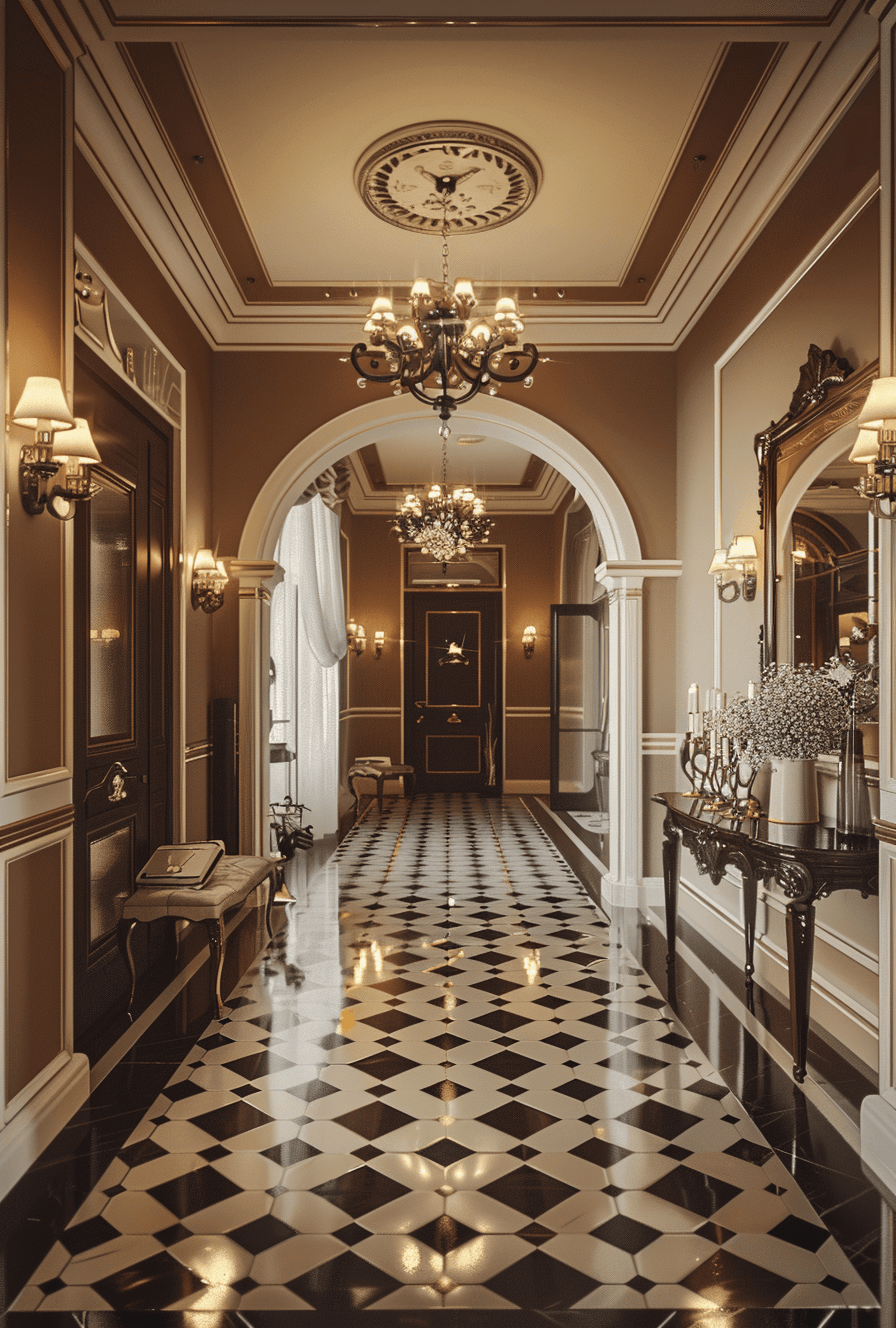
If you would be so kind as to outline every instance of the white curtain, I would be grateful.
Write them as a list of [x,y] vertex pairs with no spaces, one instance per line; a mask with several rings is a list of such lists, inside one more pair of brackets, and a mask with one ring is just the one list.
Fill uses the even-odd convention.
[[316,495],[289,510],[274,556],[285,572],[284,580],[275,588],[271,608],[271,800],[278,803],[287,795],[308,808],[304,823],[313,825],[316,837],[336,832],[338,821],[338,729],[339,707],[338,664],[346,652],[345,615],[341,574],[339,516]]

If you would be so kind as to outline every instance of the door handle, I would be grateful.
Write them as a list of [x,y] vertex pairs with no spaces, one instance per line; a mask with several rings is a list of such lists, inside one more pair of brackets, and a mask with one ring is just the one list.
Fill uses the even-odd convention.
[[414,704],[421,712],[416,722],[417,725],[421,724],[425,718],[425,712],[427,708],[426,703],[422,701],[415,701]]

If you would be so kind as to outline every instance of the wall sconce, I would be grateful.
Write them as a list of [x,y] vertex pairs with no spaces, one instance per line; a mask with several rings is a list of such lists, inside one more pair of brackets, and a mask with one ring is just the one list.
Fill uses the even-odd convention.
[[347,643],[349,648],[353,650],[356,656],[360,656],[366,649],[367,639],[364,627],[355,623],[354,619],[349,619],[346,625],[347,637]]
[[747,602],[755,599],[757,588],[757,549],[752,536],[735,536],[729,546],[716,549],[708,572],[715,577],[719,600],[723,602],[733,602],[741,597]]
[[860,427],[858,438],[848,458],[852,463],[865,466],[866,473],[855,487],[857,492],[869,501],[874,516],[889,520],[896,517],[896,377],[873,379],[867,398],[856,420]]
[[[30,376],[11,418],[12,422],[35,431],[35,442],[22,445],[19,462],[19,480],[22,503],[28,515],[37,515],[46,510],[57,519],[68,520],[74,516],[76,501],[88,501],[95,489],[87,468],[101,460],[86,421],[82,418],[75,419],[69,411],[60,382],[56,379]],[[61,478],[62,483],[50,484],[53,478]]]
[[118,629],[110,628],[91,628],[89,634],[89,638],[91,643],[95,642],[104,646],[109,645],[120,638],[120,633]]
[[537,637],[536,628],[530,625],[524,628],[522,636],[522,641],[524,656],[527,659],[531,659],[534,653],[535,646]]
[[224,602],[224,591],[229,579],[223,562],[215,557],[214,553],[208,548],[202,548],[196,553],[193,563],[191,589],[191,599],[192,607],[209,614],[213,613],[222,607]]
[[376,660],[382,657],[385,641],[385,631],[377,630],[374,634],[374,652]]

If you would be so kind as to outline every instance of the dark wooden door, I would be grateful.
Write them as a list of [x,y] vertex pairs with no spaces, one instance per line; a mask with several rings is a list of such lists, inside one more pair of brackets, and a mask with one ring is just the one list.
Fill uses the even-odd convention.
[[414,766],[416,788],[422,792],[459,792],[500,793],[502,780],[502,606],[500,592],[407,592],[405,602],[405,761]]
[[[122,896],[132,892],[135,875],[155,847],[171,839],[171,763],[170,740],[172,683],[171,633],[172,571],[169,488],[171,432],[141,399],[89,353],[79,351],[75,372],[75,413],[87,419],[103,460],[93,471],[100,489],[75,517],[74,732],[75,1034],[79,1038],[123,1003],[130,986],[114,940]],[[161,934],[147,936],[137,962],[144,968],[162,947]]]

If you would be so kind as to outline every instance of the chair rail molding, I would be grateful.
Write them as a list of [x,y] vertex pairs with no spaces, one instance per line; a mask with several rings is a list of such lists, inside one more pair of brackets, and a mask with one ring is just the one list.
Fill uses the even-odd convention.
[[631,905],[643,885],[642,677],[642,587],[646,578],[666,579],[680,577],[683,564],[678,560],[606,560],[595,570],[595,582],[607,590],[609,605],[610,653],[610,823],[618,828],[610,840],[610,871],[602,881],[611,904]]

